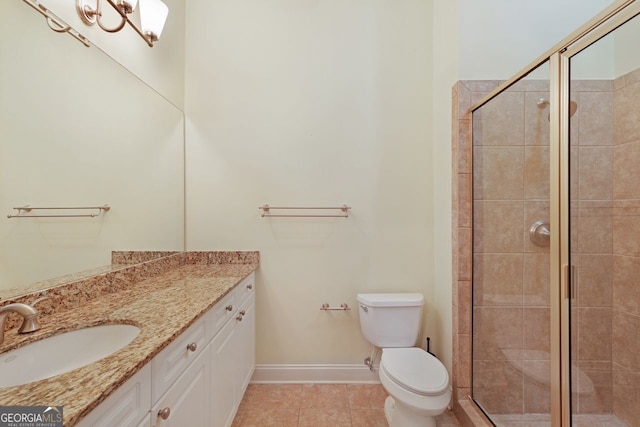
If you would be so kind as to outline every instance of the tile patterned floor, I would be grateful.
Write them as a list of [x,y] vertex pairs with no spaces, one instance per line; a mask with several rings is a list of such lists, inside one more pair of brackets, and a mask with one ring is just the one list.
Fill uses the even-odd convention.
[[[250,384],[248,388],[233,423],[233,427],[367,427],[387,427],[383,406],[387,395],[382,385],[367,384]],[[452,413],[448,412],[439,417],[437,425],[441,427],[458,427],[459,425]]]

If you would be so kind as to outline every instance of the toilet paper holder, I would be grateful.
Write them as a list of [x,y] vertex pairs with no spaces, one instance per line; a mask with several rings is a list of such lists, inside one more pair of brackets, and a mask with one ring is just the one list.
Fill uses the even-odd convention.
[[320,309],[320,310],[325,311],[337,311],[341,310],[342,311],[346,311],[351,310],[347,303],[343,303],[338,307],[332,307],[327,303],[323,303]]

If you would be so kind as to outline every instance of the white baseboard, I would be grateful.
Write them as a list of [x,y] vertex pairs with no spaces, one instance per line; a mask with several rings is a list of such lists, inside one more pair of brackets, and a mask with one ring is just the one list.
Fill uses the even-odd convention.
[[257,365],[251,379],[251,384],[284,383],[370,383],[368,384],[380,383],[378,375],[378,366],[372,372],[368,367],[360,365]]

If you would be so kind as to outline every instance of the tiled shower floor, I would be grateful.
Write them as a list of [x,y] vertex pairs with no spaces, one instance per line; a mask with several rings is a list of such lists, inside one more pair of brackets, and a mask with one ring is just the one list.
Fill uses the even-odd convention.
[[[545,414],[540,415],[536,414],[514,415],[510,414],[508,415],[493,415],[491,418],[497,427],[549,427],[551,424],[549,415]],[[631,427],[614,416],[610,414],[604,415],[598,415],[585,414],[581,415],[573,415],[572,427]]]
[[[272,426],[293,427],[387,427],[383,407],[387,394],[381,385],[371,384],[252,384],[249,385],[233,423],[233,427],[268,427]],[[453,414],[448,411],[438,418],[437,427],[458,427],[459,425]]]

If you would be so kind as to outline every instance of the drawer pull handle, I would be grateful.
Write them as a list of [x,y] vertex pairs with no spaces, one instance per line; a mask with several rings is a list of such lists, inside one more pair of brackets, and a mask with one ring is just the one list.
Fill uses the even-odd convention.
[[253,285],[251,284],[247,285],[246,288],[250,290],[253,289]]
[[227,311],[231,311],[233,310],[233,306],[232,305],[228,305],[227,307],[226,305],[226,309]]
[[237,321],[242,321],[243,319],[243,314],[239,314],[236,318]]
[[158,416],[164,420],[167,420],[170,416],[171,412],[169,407],[164,407],[166,408],[162,409],[158,412]]
[[192,352],[195,352],[197,349],[197,344],[198,343],[194,342],[187,345],[187,349]]
[[239,310],[239,314],[243,316],[244,316],[246,312],[245,310],[241,310],[240,312]]

